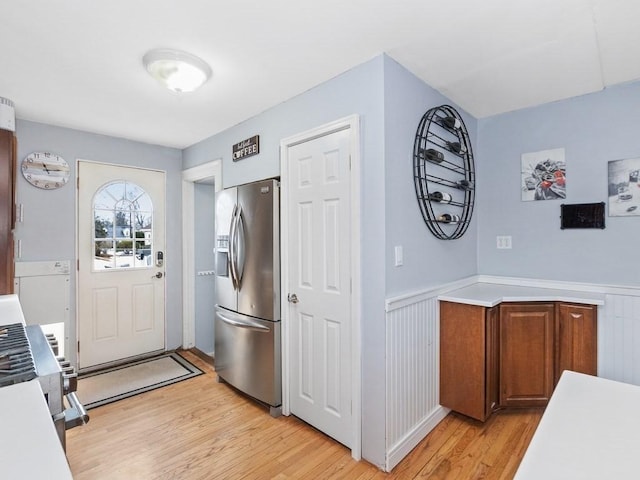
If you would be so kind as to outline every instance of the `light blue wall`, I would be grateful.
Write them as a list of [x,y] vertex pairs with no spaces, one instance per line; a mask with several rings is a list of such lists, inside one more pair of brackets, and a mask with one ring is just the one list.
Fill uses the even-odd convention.
[[[281,139],[354,113],[361,117],[362,193],[362,294],[363,456],[372,463],[382,465],[385,459],[385,334],[385,300],[388,296],[412,291],[475,274],[477,267],[477,237],[475,220],[462,240],[444,241],[435,239],[424,225],[415,196],[412,173],[412,152],[414,135],[420,118],[430,107],[451,103],[390,58],[382,55],[280,105],[185,150],[183,156],[186,169],[216,158],[223,158],[223,183],[225,187],[279,175],[279,143]],[[261,154],[238,162],[231,161],[231,148],[234,143],[256,134],[260,134]],[[405,265],[399,268],[393,267],[393,245],[403,245],[405,253]],[[476,120],[461,110],[474,144],[476,136]]]
[[[380,77],[383,57],[380,56],[308,91],[303,93],[237,125],[185,149],[183,153],[183,165],[185,169],[210,161],[221,158],[223,162],[222,169],[223,189],[233,186],[280,175],[279,145],[282,139],[287,137],[355,113],[363,115],[362,121],[365,129],[374,128],[369,123],[373,114],[379,119],[381,107],[380,92],[376,92],[376,82],[381,82]],[[260,154],[236,162],[232,161],[232,145],[254,135],[260,135]],[[382,130],[373,138],[363,138],[363,144],[366,148],[377,144],[382,145]],[[381,156],[381,151],[368,148],[369,155],[376,154]]]
[[213,272],[215,264],[213,251],[215,244],[215,185],[195,183],[194,188],[194,219],[195,223],[194,246],[194,263],[196,274],[194,282],[195,292],[195,304],[194,308],[195,324],[195,346],[202,352],[212,355],[214,350],[214,323],[215,301],[215,275],[198,275],[197,272]]
[[[281,104],[182,151],[19,120],[17,126],[19,160],[32,151],[47,150],[63,155],[71,165],[74,178],[76,158],[165,170],[167,174],[167,226],[181,226],[181,170],[222,157],[224,187],[280,175],[279,144],[281,139],[352,114],[361,115],[362,291],[363,456],[373,464],[383,465],[385,448],[385,298],[462,278],[476,273],[587,282],[638,285],[640,276],[630,261],[638,256],[640,217],[606,217],[607,230],[559,230],[560,201],[520,202],[520,154],[558,147],[566,148],[568,203],[607,201],[607,160],[640,157],[637,129],[640,125],[640,83],[616,87],[591,95],[479,120],[461,110],[475,149],[477,180],[476,213],[466,236],[456,241],[437,241],[424,226],[415,197],[412,174],[412,144],[418,122],[428,108],[450,102],[384,54]],[[69,186],[49,193],[30,186],[18,175],[17,201],[24,205],[25,222],[17,225],[16,238],[22,240],[22,261],[51,260],[75,260],[75,190]],[[167,301],[168,349],[180,346],[182,335],[182,303],[181,228],[167,228]],[[231,159],[232,144],[256,134],[260,135],[262,154],[234,163]],[[513,250],[495,250],[495,235],[513,235]],[[404,246],[404,267],[393,267],[395,244]]]
[[[453,106],[462,116],[474,147],[477,143],[477,120],[391,59],[386,56],[384,99],[385,113],[386,245],[386,296],[402,294],[460,279],[477,273],[477,214],[473,216],[468,230],[462,238],[455,240],[440,240],[431,234],[423,220],[416,197],[413,176],[413,146],[418,123],[427,110],[444,104]],[[394,246],[403,246],[404,265],[396,268]],[[476,157],[476,167],[481,160]]]
[[[362,208],[361,229],[363,238],[361,256],[362,274],[363,416],[363,454],[371,463],[384,464],[384,407],[384,364],[385,326],[384,322],[385,278],[385,204],[383,98],[383,72],[385,57],[380,56],[232,128],[190,147],[183,152],[184,168],[189,168],[217,158],[223,158],[223,186],[227,187],[279,175],[279,145],[281,139],[353,114],[361,115],[361,181],[362,187],[361,198]],[[260,154],[235,163],[231,159],[232,144],[256,134],[260,135]]]
[[32,186],[18,173],[16,199],[17,203],[23,205],[24,221],[16,224],[15,239],[21,241],[21,257],[19,261],[69,260],[72,266],[71,283],[71,332],[75,332],[75,294],[76,278],[75,274],[76,216],[76,191],[74,187],[77,159],[157,169],[167,171],[167,230],[166,253],[167,294],[167,349],[178,348],[182,343],[182,296],[181,229],[172,227],[181,224],[181,150],[173,149],[22,120],[18,120],[16,128],[18,143],[17,159],[19,163],[27,155],[35,151],[49,151],[60,155],[70,164],[72,181],[64,187],[53,191],[45,191]]
[[[478,177],[479,273],[485,274],[618,285],[640,285],[640,275],[632,260],[639,257],[640,217],[605,217],[606,229],[560,229],[560,204],[607,202],[607,161],[640,157],[640,82],[605,89],[601,92],[479,120],[479,156],[481,160]],[[561,200],[522,202],[520,188],[521,153],[565,147],[567,178],[567,199]],[[496,250],[496,235],[512,235],[513,250]]]

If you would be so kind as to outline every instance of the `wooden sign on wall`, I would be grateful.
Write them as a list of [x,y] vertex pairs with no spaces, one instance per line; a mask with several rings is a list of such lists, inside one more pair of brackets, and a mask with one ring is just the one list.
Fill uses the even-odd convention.
[[237,143],[233,145],[232,154],[232,158],[234,162],[238,161],[251,156],[259,154],[259,134]]

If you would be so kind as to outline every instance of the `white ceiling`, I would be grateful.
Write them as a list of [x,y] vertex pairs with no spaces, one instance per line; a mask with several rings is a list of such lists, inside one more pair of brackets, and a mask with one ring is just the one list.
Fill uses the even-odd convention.
[[[1,0],[0,5],[0,95],[14,101],[19,118],[156,144],[184,148],[234,125],[384,52],[478,118],[593,92],[610,85],[640,79],[640,0],[315,0],[114,0],[92,1],[66,0]],[[177,95],[163,89],[145,71],[140,60],[148,50],[160,47],[181,49],[201,57],[211,65],[214,77],[197,92]]]

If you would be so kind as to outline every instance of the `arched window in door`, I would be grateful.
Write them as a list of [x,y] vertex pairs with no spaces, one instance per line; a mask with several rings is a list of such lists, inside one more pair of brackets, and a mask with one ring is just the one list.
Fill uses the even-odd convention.
[[150,196],[139,186],[133,183],[125,181],[117,181],[102,186],[95,194],[93,200],[94,226],[94,253],[93,270],[100,270],[142,268],[152,267],[153,249],[153,206]]

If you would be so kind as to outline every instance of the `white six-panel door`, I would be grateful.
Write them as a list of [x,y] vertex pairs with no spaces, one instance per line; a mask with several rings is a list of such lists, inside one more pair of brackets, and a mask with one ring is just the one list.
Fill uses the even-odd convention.
[[289,147],[287,173],[288,204],[282,206],[288,209],[288,283],[284,293],[290,295],[288,316],[289,324],[290,412],[349,447],[353,447],[351,356],[351,298],[350,157],[350,130],[346,129],[332,133]]

